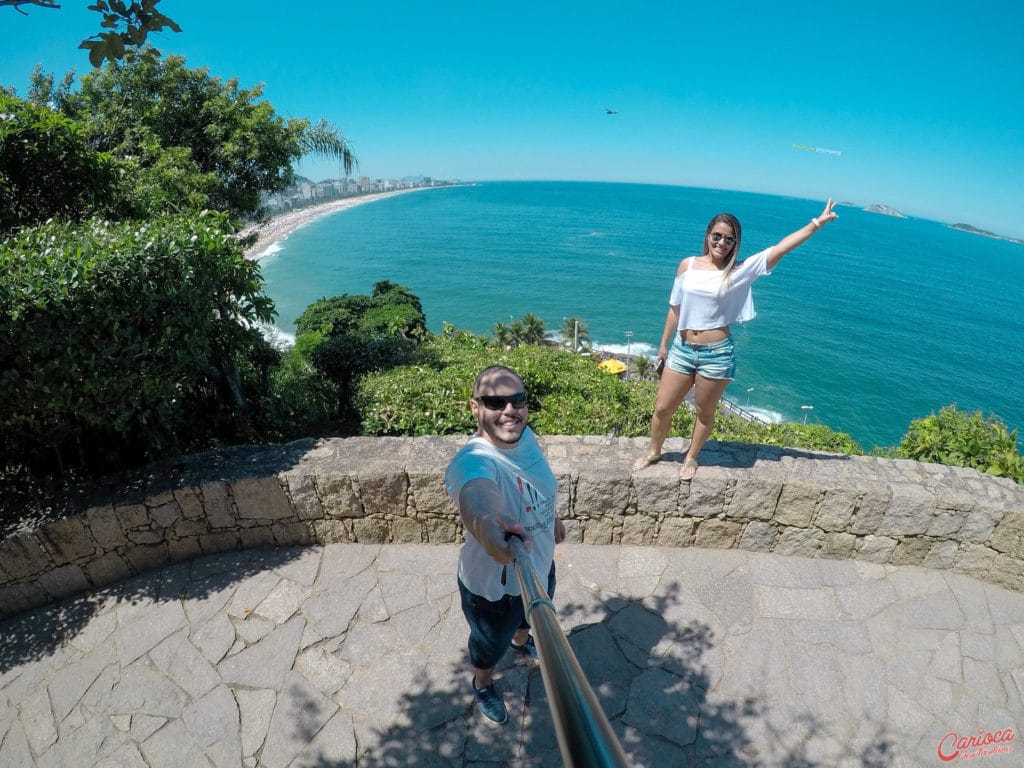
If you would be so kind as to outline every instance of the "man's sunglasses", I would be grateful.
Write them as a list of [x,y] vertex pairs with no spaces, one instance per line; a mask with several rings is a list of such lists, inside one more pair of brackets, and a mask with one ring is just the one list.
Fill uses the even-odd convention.
[[473,397],[477,402],[482,404],[487,410],[502,411],[509,404],[518,409],[526,407],[528,399],[526,392],[520,392],[509,396],[489,395],[480,395]]

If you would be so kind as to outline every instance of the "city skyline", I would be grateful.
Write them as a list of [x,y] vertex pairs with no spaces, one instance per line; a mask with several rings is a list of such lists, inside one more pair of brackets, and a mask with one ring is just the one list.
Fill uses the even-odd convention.
[[[454,1],[429,7],[410,2],[371,3],[360,0],[302,15],[273,2],[163,0],[159,9],[180,24],[182,33],[162,33],[152,40],[164,54],[174,53],[224,79],[237,77],[243,88],[265,83],[264,97],[284,116],[329,120],[348,137],[360,164],[353,174],[385,179],[418,175],[467,181],[510,180],[619,181],[742,190],[822,200],[829,197],[862,206],[884,204],[911,216],[970,225],[1008,237],[1024,238],[1024,109],[1013,85],[1024,81],[1024,60],[1010,30],[1024,27],[1024,9],[1008,1],[989,4],[984,15],[952,2],[864,3],[853,13],[801,1],[751,6],[730,1],[711,7],[652,2],[623,13],[621,6],[603,1],[509,8]],[[54,10],[25,6],[28,16],[0,8],[9,40],[0,69],[0,81],[24,94],[35,63],[60,76],[69,69],[88,72],[88,59],[77,43],[99,29],[100,17],[81,4]],[[298,164],[297,173],[315,180],[341,176],[336,162],[311,159]]]

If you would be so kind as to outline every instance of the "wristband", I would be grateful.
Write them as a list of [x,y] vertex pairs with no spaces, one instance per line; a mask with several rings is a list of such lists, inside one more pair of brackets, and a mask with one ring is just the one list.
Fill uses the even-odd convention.
[[814,226],[815,230],[816,230],[820,229],[821,225],[821,224],[817,217],[813,217],[811,221]]

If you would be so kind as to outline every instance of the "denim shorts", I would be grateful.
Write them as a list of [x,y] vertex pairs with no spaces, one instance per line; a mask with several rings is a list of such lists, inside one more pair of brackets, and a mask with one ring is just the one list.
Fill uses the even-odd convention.
[[[469,655],[472,666],[481,669],[493,669],[507,651],[515,633],[521,628],[528,628],[522,597],[518,595],[506,595],[498,601],[493,602],[471,593],[459,579],[458,584],[463,612],[470,628]],[[553,598],[555,587],[555,568],[553,562],[548,577],[548,596]],[[512,565],[508,565],[509,578],[516,578]]]
[[677,333],[668,353],[666,365],[674,371],[687,375],[698,374],[705,378],[734,380],[735,376],[735,362],[734,343],[731,336],[716,342],[705,344],[694,344],[684,341],[681,334]]

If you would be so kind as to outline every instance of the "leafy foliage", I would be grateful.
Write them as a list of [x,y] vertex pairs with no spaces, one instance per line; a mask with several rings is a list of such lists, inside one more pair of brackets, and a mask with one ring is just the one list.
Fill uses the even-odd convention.
[[[557,348],[524,345],[498,352],[475,334],[455,330],[426,339],[414,363],[363,377],[355,393],[355,402],[361,418],[364,435],[417,435],[467,433],[476,428],[468,407],[474,377],[485,367],[496,364],[508,365],[519,373],[530,396],[531,422],[539,433],[639,435],[648,430],[655,391],[653,385],[635,386],[599,371],[592,361]],[[687,411],[680,411],[677,428],[686,429]]]
[[576,316],[573,316],[564,318],[560,331],[560,335],[562,339],[562,345],[566,347],[571,347],[575,344],[578,348],[572,351],[578,351],[590,348],[590,340],[589,333],[586,322]]
[[55,103],[62,113],[81,124],[86,138],[95,149],[134,164],[142,187],[150,192],[142,198],[159,200],[166,210],[185,211],[204,207],[231,212],[234,216],[258,215],[262,193],[280,191],[294,182],[293,161],[310,152],[342,159],[348,168],[355,162],[347,142],[338,130],[323,120],[313,126],[304,118],[282,118],[262,96],[262,84],[246,90],[234,78],[224,81],[211,75],[206,68],[189,69],[182,57],[139,56],[93,71],[82,78],[80,91],[73,92],[66,84],[54,89],[51,77],[37,72],[33,79],[33,100]]
[[21,230],[0,245],[0,321],[6,332],[0,336],[0,444],[5,454],[0,466],[25,465],[37,472],[61,474],[76,466],[89,471],[134,466],[148,458],[198,446],[223,430],[225,418],[234,424],[245,407],[244,386],[276,361],[253,324],[272,319],[272,303],[263,294],[257,265],[243,258],[226,215],[209,213],[193,218],[163,217],[145,222],[112,223],[94,220],[78,225],[55,222]]
[[959,411],[955,405],[949,405],[926,417],[912,421],[896,453],[899,457],[954,466],[970,467],[991,475],[1011,478],[1020,483],[1024,483],[1024,458],[1017,450],[1017,430],[1011,431],[996,417],[985,418],[981,412],[966,413]]
[[[144,0],[128,4],[120,0],[96,0],[89,8],[102,14],[103,20],[101,27],[106,30],[83,41],[78,48],[88,50],[90,63],[97,68],[106,60],[112,62],[131,57],[145,45],[149,32],[159,32],[167,28],[175,32],[182,31],[177,23],[155,9],[160,0]],[[161,52],[149,47],[141,54],[158,58]]]
[[370,296],[347,294],[319,300],[308,307],[296,321],[297,335],[319,332],[326,338],[361,334],[367,337],[390,336],[399,336],[406,339],[420,338],[426,334],[426,320],[420,300],[405,287],[385,280],[375,283]]
[[127,203],[123,169],[110,155],[92,150],[82,126],[51,110],[10,96],[0,95],[0,233],[22,226],[40,223],[48,219],[78,220],[91,215],[120,216]]

